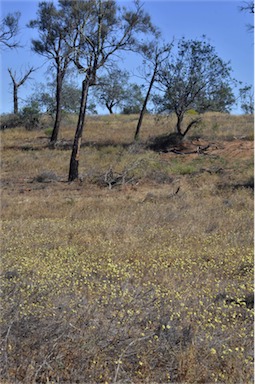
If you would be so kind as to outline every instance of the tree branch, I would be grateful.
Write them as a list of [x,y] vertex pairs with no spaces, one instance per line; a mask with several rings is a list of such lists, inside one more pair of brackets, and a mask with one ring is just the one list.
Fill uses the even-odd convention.
[[12,80],[13,84],[15,84],[15,85],[17,88],[24,84],[25,82],[29,77],[32,72],[36,71],[36,68],[31,67],[28,71],[21,80],[17,81],[15,78],[16,72],[14,75],[12,72],[10,68],[8,68],[8,71]]
[[202,120],[201,118],[197,118],[197,119],[191,121],[188,125],[186,129],[182,135],[183,135],[183,137],[186,135],[191,128],[192,126],[197,124]]

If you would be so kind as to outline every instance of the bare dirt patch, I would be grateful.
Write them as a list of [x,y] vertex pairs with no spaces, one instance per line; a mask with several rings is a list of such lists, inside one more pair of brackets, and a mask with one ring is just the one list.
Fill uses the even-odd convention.
[[254,146],[253,141],[240,140],[236,140],[231,142],[223,141],[221,144],[221,148],[216,149],[215,148],[214,153],[227,158],[236,158],[243,159],[252,158],[253,156]]

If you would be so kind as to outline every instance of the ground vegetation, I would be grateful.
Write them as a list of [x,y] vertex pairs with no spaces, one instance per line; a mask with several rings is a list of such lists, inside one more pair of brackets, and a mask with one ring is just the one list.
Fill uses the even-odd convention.
[[239,116],[217,113],[204,114],[203,127],[195,127],[181,144],[171,145],[165,152],[148,149],[147,145],[157,129],[158,135],[175,129],[175,117],[145,115],[140,142],[133,143],[133,136],[139,115],[88,116],[86,140],[80,150],[80,179],[70,183],[65,179],[69,165],[67,156],[72,146],[72,135],[77,120],[73,116],[65,119],[59,142],[54,151],[48,145],[47,129],[28,131],[23,126],[1,131],[2,159],[1,183],[2,189],[1,206],[2,228],[1,263],[1,382],[5,384],[18,383],[220,383],[252,383],[253,376],[253,119],[251,115]]

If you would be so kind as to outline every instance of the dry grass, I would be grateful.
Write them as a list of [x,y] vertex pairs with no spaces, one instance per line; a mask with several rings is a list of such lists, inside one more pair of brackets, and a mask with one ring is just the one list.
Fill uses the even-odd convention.
[[[191,136],[197,136],[201,135],[204,138],[214,139],[216,137],[222,139],[245,138],[249,140],[253,140],[253,115],[243,115],[237,116],[212,112],[210,112],[203,115],[201,124],[191,130]],[[113,115],[111,116],[99,116],[89,117],[89,123],[85,135],[87,141],[94,141],[99,142],[112,141],[117,143],[122,142],[128,143],[132,141],[135,132],[137,121],[137,115],[131,115],[127,116],[123,115]],[[143,124],[141,131],[141,140],[145,140],[152,136],[163,134],[167,132],[173,132],[175,127],[176,121],[175,116],[154,116],[146,115]],[[73,133],[75,129],[76,117],[68,118],[62,133],[62,138],[73,138]],[[184,125],[194,119],[194,115],[189,115],[185,118]]]
[[[135,116],[90,117],[87,127],[80,162],[80,169],[83,180],[70,184],[66,183],[70,152],[67,144],[71,143],[74,127],[70,118],[62,129],[60,146],[56,150],[47,149],[47,137],[42,131],[28,132],[21,128],[2,132],[2,292],[1,326],[2,330],[1,369],[1,382],[12,383],[242,383],[253,383],[253,197],[251,180],[253,176],[253,154],[251,138],[253,127],[249,116],[230,116],[210,114],[205,116],[204,130],[200,132],[200,143],[211,143],[206,154],[179,155],[172,153],[157,154],[140,146],[127,146],[132,140],[136,120]],[[158,121],[148,115],[143,129],[142,140],[168,130],[170,120],[162,119]],[[116,175],[125,175],[125,180],[110,189],[103,179],[110,167]],[[184,144],[190,149],[198,142],[194,139]],[[212,129],[216,118],[221,130]]]

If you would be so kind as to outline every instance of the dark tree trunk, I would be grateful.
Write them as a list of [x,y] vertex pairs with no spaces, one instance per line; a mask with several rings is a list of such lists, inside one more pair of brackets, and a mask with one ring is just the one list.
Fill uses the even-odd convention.
[[16,83],[14,83],[13,86],[13,96],[14,110],[14,114],[18,114],[18,87]]
[[78,173],[79,163],[79,155],[84,124],[85,120],[88,94],[90,82],[90,76],[88,76],[83,80],[82,85],[82,94],[80,108],[79,117],[78,121],[74,140],[73,144],[71,157],[70,162],[69,175],[68,180],[69,182],[73,181],[79,177],[79,171]]
[[197,119],[191,121],[188,125],[186,129],[182,135],[184,136],[182,137],[186,136],[186,135],[193,125],[194,125],[198,124],[201,120],[201,118],[197,118]]
[[184,138],[187,134],[188,133],[192,126],[198,124],[201,120],[201,118],[197,118],[197,119],[191,121],[188,125],[184,132],[182,132],[182,124],[184,116],[183,112],[182,114],[177,114],[177,119],[176,132]]
[[149,86],[145,99],[143,104],[142,109],[140,113],[139,119],[136,130],[134,138],[134,140],[138,140],[139,138],[140,129],[142,124],[142,122],[146,109],[148,101],[153,84],[154,83],[157,70],[157,66],[156,66],[153,73]]
[[113,114],[112,106],[106,105],[107,108],[110,114]]
[[113,109],[112,111],[113,106],[111,102],[109,105],[108,101],[105,105],[108,110],[110,114],[113,114]]
[[183,136],[181,127],[184,115],[182,114],[177,114],[177,118],[176,131],[177,133]]
[[54,126],[50,141],[51,144],[55,144],[58,138],[60,126],[62,112],[61,114],[61,110],[62,93],[63,75],[60,73],[58,73],[57,75],[56,98],[56,110]]
[[18,114],[18,88],[25,83],[25,82],[29,77],[31,73],[35,71],[36,70],[32,67],[31,67],[26,74],[20,81],[16,81],[15,77],[15,73],[14,75],[9,67],[8,70],[8,71],[12,80],[13,86],[13,96],[14,110],[14,114]]

